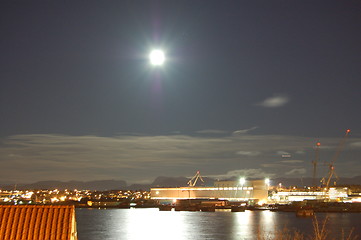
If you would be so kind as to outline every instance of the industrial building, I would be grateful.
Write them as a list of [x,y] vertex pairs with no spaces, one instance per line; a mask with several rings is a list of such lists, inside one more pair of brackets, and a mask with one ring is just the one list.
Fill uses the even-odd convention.
[[171,188],[151,188],[150,194],[152,199],[158,200],[161,202],[168,202],[183,199],[215,199],[233,201],[237,201],[258,203],[267,201],[268,197],[269,180],[248,180],[242,179],[239,181],[216,181],[213,187],[201,187],[191,186],[195,184],[188,184],[191,185],[187,187]]

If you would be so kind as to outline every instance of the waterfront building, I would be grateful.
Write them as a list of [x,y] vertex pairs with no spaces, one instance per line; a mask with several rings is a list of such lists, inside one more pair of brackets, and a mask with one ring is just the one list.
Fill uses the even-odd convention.
[[213,187],[198,187],[194,186],[173,188],[151,188],[150,193],[152,199],[157,200],[162,203],[169,203],[184,199],[191,199],[214,200],[214,199],[231,201],[246,202],[250,204],[289,204],[293,202],[300,202],[309,200],[313,200],[323,202],[361,202],[361,194],[352,192],[346,187],[316,188],[318,189],[310,188],[305,189],[289,188],[291,189],[271,187],[270,188],[268,179],[264,180],[246,180],[242,178],[238,181],[215,181]]
[[268,194],[269,180],[246,180],[242,178],[238,181],[218,181],[214,182],[214,186],[210,187],[199,187],[191,186],[187,187],[169,188],[151,188],[150,193],[152,199],[158,200],[161,202],[166,202],[179,200],[184,199],[206,199],[210,200],[215,199],[233,201],[237,201],[257,203],[262,203],[267,202]]
[[271,191],[269,197],[269,203],[286,204],[293,202],[299,202],[307,200],[312,200],[332,202],[341,202],[350,201],[350,196],[349,198],[350,192],[347,187],[333,187],[326,189],[320,188],[315,190],[307,189],[300,190],[295,188],[293,189],[286,189],[275,191]]

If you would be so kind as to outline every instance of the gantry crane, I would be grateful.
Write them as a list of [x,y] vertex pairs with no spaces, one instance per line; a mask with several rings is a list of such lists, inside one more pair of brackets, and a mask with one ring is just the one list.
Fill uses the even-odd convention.
[[330,182],[333,176],[335,176],[337,180],[338,178],[338,177],[335,171],[334,163],[335,163],[344,147],[344,145],[350,132],[350,129],[347,129],[345,134],[341,141],[340,142],[336,152],[330,164],[329,165],[329,171],[327,177],[327,182],[325,178],[324,178],[321,180],[327,189],[329,188]]
[[192,179],[187,182],[189,183],[187,183],[189,187],[194,187],[196,184],[199,178],[204,184],[204,181],[201,176],[200,173],[200,171],[197,171],[195,175]]
[[315,158],[313,162],[312,160],[313,168],[313,186],[316,187],[317,187],[316,183],[317,171],[317,166],[319,159],[319,149],[321,145],[321,143],[319,142],[317,142],[315,148]]

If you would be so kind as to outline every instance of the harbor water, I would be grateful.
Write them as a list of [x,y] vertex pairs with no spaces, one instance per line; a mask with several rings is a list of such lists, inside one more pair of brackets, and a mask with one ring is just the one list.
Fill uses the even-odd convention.
[[[140,209],[85,209],[76,209],[76,216],[79,240],[115,240],[124,239],[128,240],[143,239],[177,239],[181,240],[186,239],[214,239],[231,240],[235,239],[239,240],[244,239],[250,240],[257,239],[257,235],[261,234],[269,239],[273,238],[277,231],[281,231],[286,228],[292,231],[296,230],[303,233],[306,238],[313,233],[313,218],[297,218],[294,212],[249,211],[241,212],[228,212],[224,211],[210,212],[192,212],[160,211],[156,208]],[[316,215],[320,225],[327,217],[327,230],[332,239],[341,239],[343,230],[347,235],[353,228],[353,235],[358,235],[357,239],[361,239],[361,213],[317,213]]]

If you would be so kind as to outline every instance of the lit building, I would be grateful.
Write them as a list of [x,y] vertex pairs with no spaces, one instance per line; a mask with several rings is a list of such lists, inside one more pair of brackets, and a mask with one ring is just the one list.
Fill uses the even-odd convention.
[[163,201],[174,201],[180,199],[216,199],[234,201],[266,202],[268,197],[268,192],[269,182],[264,180],[246,180],[242,178],[240,181],[216,181],[213,187],[194,187],[164,188],[151,188],[150,194],[152,199]]
[[349,197],[349,189],[344,187],[332,187],[332,188],[320,190],[321,191],[315,191],[305,190],[301,191],[297,189],[291,190],[291,189],[279,191],[274,191],[270,193],[269,203],[274,203],[287,204],[291,202],[298,202],[306,200],[330,201],[347,201]]

